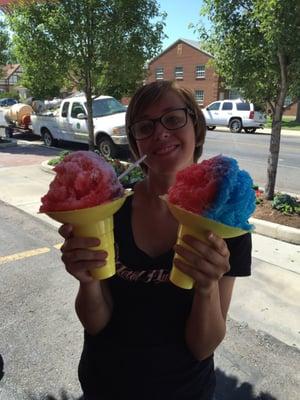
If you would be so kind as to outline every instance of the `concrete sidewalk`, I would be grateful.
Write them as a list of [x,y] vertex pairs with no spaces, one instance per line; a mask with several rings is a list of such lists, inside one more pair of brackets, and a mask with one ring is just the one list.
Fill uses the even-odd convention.
[[[300,348],[300,316],[299,309],[300,287],[300,249],[298,245],[274,239],[258,234],[253,234],[253,274],[251,278],[237,279],[236,285],[229,315],[234,319],[245,324],[256,330],[261,330],[268,333],[286,344]],[[49,184],[53,178],[53,175],[42,170],[40,164],[26,166],[4,167],[0,168],[0,200],[18,208],[35,217],[43,220],[56,228],[60,225],[43,214],[38,213],[41,196],[47,192]]]

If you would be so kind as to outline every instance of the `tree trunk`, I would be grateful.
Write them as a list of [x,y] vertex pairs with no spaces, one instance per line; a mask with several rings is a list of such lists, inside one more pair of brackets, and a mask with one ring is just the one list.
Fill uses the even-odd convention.
[[267,173],[267,182],[265,188],[265,196],[267,200],[272,200],[274,196],[276,179],[279,154],[280,146],[281,126],[284,104],[287,92],[287,61],[285,56],[283,52],[279,50],[278,55],[281,73],[281,82],[280,91],[275,104],[275,108],[272,121],[272,126],[271,137],[270,141],[268,162]]
[[300,123],[300,99],[298,99],[297,106],[297,107],[296,122]]
[[92,100],[93,102],[92,95],[92,86],[91,82],[90,71],[86,71],[85,88],[85,92],[87,103],[87,111],[88,115],[87,116],[88,136],[88,140],[89,150],[94,151],[95,147],[94,138],[94,126],[93,119]]

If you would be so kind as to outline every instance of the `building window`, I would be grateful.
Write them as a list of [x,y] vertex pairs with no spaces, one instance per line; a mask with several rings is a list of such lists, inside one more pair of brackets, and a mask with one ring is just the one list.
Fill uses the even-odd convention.
[[196,68],[196,79],[203,78],[205,78],[205,65],[197,65]]
[[14,73],[14,75],[11,75],[9,79],[9,84],[16,84],[17,82],[17,77]]
[[175,69],[175,79],[183,79],[183,67],[179,66],[176,66]]
[[240,98],[241,97],[238,91],[234,90],[229,90],[228,95],[228,99],[231,100],[235,100]]
[[292,104],[293,101],[291,96],[287,96],[285,99],[284,103],[284,107],[287,107]]
[[156,80],[160,80],[164,79],[164,71],[163,67],[157,67],[155,71]]
[[195,98],[197,103],[199,104],[203,104],[204,100],[204,91],[202,90],[195,90]]

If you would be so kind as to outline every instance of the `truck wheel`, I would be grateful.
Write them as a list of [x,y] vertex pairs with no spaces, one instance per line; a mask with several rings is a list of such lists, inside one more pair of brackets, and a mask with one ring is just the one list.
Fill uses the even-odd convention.
[[56,141],[54,140],[52,135],[49,130],[45,128],[42,132],[42,137],[45,144],[48,147],[54,146],[56,143]]
[[103,136],[98,139],[97,144],[98,149],[102,156],[103,156],[106,158],[115,158],[117,153],[117,149],[116,146],[108,136]]
[[13,136],[13,129],[9,127],[5,127],[5,137],[8,138],[12,138]]
[[237,133],[241,132],[242,128],[242,124],[241,120],[237,118],[233,118],[230,122],[229,125],[230,131],[233,133]]

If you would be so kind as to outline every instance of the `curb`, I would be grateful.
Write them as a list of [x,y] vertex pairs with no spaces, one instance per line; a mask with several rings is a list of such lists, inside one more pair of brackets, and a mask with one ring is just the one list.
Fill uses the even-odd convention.
[[55,175],[55,172],[53,170],[54,167],[50,165],[48,165],[48,161],[50,160],[46,160],[42,162],[40,166],[41,170],[43,170],[45,172]]
[[300,245],[300,229],[283,225],[278,224],[267,221],[254,218],[250,218],[249,223],[254,225],[254,233],[273,238],[282,241],[298,245]]
[[[294,136],[299,137],[300,135],[300,131],[296,130],[281,130],[281,136]],[[271,135],[271,129],[269,128],[262,128],[264,129],[259,129],[254,133],[251,134],[253,135]],[[231,133],[229,129],[229,128],[222,126],[216,128],[216,132],[217,131],[228,133]],[[215,132],[207,130],[207,134],[210,132]],[[245,132],[241,131],[240,134],[244,134]],[[236,133],[233,134],[236,135]]]
[[0,141],[0,148],[13,147],[17,146],[17,143],[14,141],[11,141],[2,143]]
[[[274,223],[267,221],[254,218],[250,218],[249,223],[254,225],[254,232],[252,233],[259,234],[265,236],[282,241],[298,245],[300,245],[300,229]],[[55,174],[52,166],[48,165],[49,160],[45,160],[40,164],[41,169],[46,172],[51,174]]]

